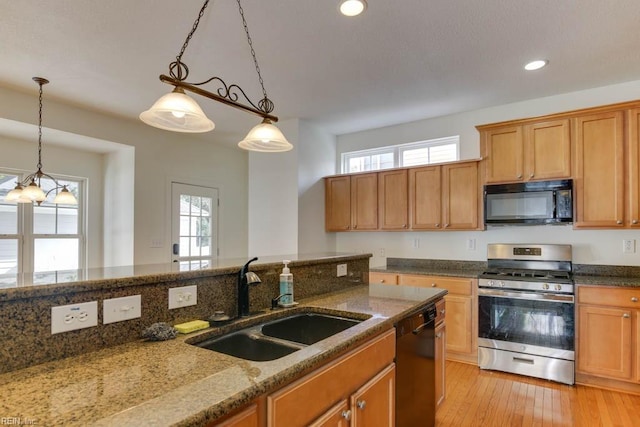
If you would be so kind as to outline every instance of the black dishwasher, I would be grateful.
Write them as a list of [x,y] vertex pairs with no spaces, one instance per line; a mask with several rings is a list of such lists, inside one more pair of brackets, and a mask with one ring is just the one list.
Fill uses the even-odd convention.
[[437,312],[434,304],[430,304],[400,321],[396,325],[396,427],[412,427],[419,426],[430,427],[435,425],[435,375],[436,371],[435,360],[435,320]]

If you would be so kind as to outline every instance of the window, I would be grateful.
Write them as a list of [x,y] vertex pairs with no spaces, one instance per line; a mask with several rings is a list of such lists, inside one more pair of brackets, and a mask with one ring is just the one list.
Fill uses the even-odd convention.
[[385,169],[397,167],[406,167],[454,161],[459,160],[459,135],[413,143],[402,144],[374,149],[342,153],[342,173],[351,173]]
[[[84,267],[84,250],[85,244],[82,211],[82,180],[59,179],[59,183],[67,186],[80,202],[76,206],[53,204],[57,190],[51,191],[42,205],[8,203],[4,201],[5,196],[15,186],[15,182],[24,178],[19,174],[0,171],[0,286],[15,286],[21,273],[28,272],[39,273],[34,275],[34,283],[50,283],[50,278],[56,281],[66,279],[73,280],[77,279],[77,270]],[[53,188],[55,184],[50,180],[42,178],[41,185],[45,192]]]

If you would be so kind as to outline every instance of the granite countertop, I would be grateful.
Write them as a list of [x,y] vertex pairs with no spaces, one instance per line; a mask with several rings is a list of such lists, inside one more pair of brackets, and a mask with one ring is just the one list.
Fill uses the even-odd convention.
[[476,278],[485,270],[481,269],[468,269],[464,268],[458,269],[454,267],[450,268],[426,267],[398,266],[393,266],[389,267],[374,267],[370,268],[370,272],[392,273],[401,274],[415,274],[437,276],[459,277],[470,278]]
[[585,275],[577,274],[574,277],[574,281],[576,285],[595,285],[606,286],[629,287],[640,287],[640,277],[611,276]]
[[[0,402],[0,417],[17,420],[22,424],[51,425],[89,425],[104,426],[123,425],[180,426],[203,425],[318,367],[331,358],[392,327],[393,323],[420,307],[445,295],[446,290],[408,287],[393,287],[373,284],[368,286],[359,286],[301,301],[298,308],[288,309],[292,312],[317,309],[369,318],[356,326],[282,358],[268,362],[247,361],[193,346],[188,343],[219,334],[227,327],[211,328],[164,342],[137,341],[82,355],[42,364],[0,375],[2,398]],[[244,326],[264,320],[266,315],[242,320]]]

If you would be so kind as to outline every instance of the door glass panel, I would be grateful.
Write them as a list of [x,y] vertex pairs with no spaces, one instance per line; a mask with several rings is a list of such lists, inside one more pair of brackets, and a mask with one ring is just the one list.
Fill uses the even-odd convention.
[[34,272],[38,272],[58,270],[70,270],[79,268],[79,239],[75,238],[60,239],[52,238],[36,238],[34,244]]
[[0,239],[0,275],[5,274],[14,274],[18,272],[18,239]]
[[178,256],[174,256],[174,261],[188,261],[181,258],[194,258],[215,256],[217,252],[217,238],[216,234],[217,218],[217,189],[177,183],[172,183],[173,196],[172,219],[172,239],[174,243],[180,243],[180,248]]

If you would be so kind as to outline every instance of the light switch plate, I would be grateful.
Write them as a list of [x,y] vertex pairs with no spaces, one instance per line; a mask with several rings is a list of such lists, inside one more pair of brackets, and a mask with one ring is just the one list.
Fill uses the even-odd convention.
[[103,324],[108,324],[133,319],[141,317],[141,295],[130,296],[103,300]]
[[97,301],[88,302],[52,307],[51,310],[51,333],[54,334],[80,329],[97,326],[98,308]]
[[196,284],[191,286],[188,286],[169,289],[168,306],[169,309],[173,309],[185,307],[195,305],[197,304],[197,288]]

